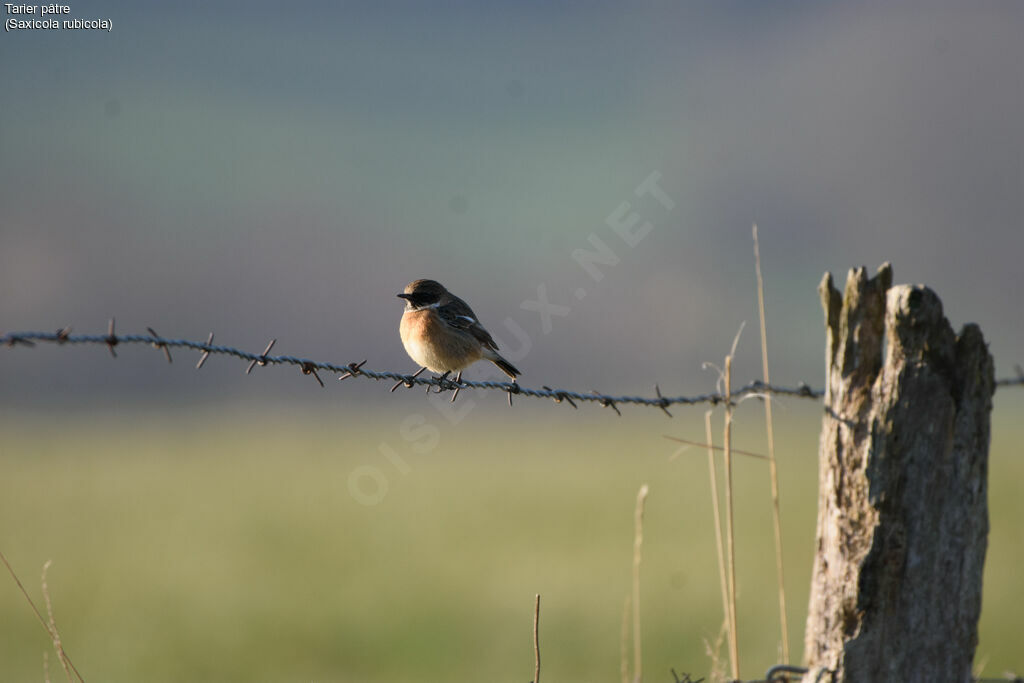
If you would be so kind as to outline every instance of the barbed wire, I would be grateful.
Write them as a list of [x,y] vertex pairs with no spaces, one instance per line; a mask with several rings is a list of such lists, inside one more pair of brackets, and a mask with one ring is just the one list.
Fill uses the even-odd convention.
[[[809,672],[808,668],[783,664],[774,666],[767,671],[764,679],[750,680],[746,681],[736,680],[731,681],[727,683],[794,683]],[[1024,683],[1024,679],[1009,671],[1007,674],[1000,678],[970,678],[970,683]],[[701,683],[705,679],[692,680],[688,674],[677,675],[673,668],[671,672],[675,683]],[[816,682],[822,682],[833,679],[834,672],[825,669],[817,670]]]
[[[755,380],[726,394],[716,392],[687,396],[664,396],[656,383],[654,396],[609,395],[594,391],[587,393],[544,386],[540,389],[525,387],[515,382],[506,382],[450,379],[446,377],[421,377],[415,374],[373,370],[365,367],[366,360],[342,365],[285,355],[269,356],[277,340],[272,338],[262,353],[252,353],[234,347],[214,344],[214,333],[210,333],[206,342],[161,337],[150,327],[146,328],[149,334],[115,334],[115,321],[112,317],[106,335],[73,335],[69,326],[53,332],[10,332],[0,336],[0,345],[11,347],[19,345],[31,347],[40,342],[61,345],[105,345],[113,357],[117,357],[115,346],[136,344],[149,345],[162,351],[168,362],[174,362],[169,349],[182,348],[201,352],[196,368],[201,369],[210,355],[226,355],[250,362],[245,372],[250,374],[255,366],[290,365],[298,367],[303,374],[310,375],[324,388],[324,383],[318,371],[337,374],[340,381],[354,376],[377,380],[395,380],[391,392],[403,385],[409,388],[415,386],[436,387],[439,392],[454,391],[453,401],[461,389],[495,390],[505,392],[511,405],[513,395],[550,399],[557,403],[565,402],[577,409],[577,403],[593,402],[612,409],[621,416],[618,405],[625,404],[659,408],[670,417],[669,407],[675,405],[721,404],[728,400],[735,402],[749,396],[777,395],[816,399],[823,397],[825,390],[812,388],[805,383],[790,387],[771,385]],[[1024,369],[1017,365],[1017,376],[996,380],[996,386],[1024,385]]]
[[[799,680],[809,672],[807,668],[798,666],[782,664],[770,668],[763,679],[747,680],[730,680],[726,683],[794,683]],[[1000,678],[971,678],[969,683],[1024,683],[1024,679],[1011,672],[1009,672]],[[705,678],[694,679],[687,673],[678,674],[673,667],[670,671],[675,683],[704,683]],[[817,671],[816,682],[822,682],[833,679],[834,672],[824,669]]]

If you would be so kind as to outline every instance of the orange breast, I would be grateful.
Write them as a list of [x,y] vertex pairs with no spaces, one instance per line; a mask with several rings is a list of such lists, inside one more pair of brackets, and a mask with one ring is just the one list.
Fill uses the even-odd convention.
[[481,359],[483,352],[478,341],[466,332],[451,327],[444,323],[432,309],[417,311],[408,311],[403,314],[400,326],[400,334],[406,351],[414,361],[436,373],[458,371]]

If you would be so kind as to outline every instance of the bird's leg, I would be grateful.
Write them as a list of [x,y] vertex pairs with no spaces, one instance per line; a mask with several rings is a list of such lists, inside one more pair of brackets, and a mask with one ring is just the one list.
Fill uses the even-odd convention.
[[[400,386],[404,384],[410,389],[413,385],[408,379],[404,379],[399,381],[394,385],[390,391],[393,392]],[[421,367],[415,374],[411,375],[409,379],[413,379],[419,376],[423,371],[427,369],[426,367]]]
[[[453,403],[456,399],[461,388],[462,387],[456,387],[450,402]],[[455,379],[456,384],[461,383],[462,371],[460,370],[457,375]]]

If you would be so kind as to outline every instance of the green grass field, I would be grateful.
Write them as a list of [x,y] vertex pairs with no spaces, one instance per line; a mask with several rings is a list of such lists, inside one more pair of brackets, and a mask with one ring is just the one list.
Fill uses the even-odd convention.
[[[401,417],[327,412],[262,419],[239,413],[150,413],[117,417],[7,416],[0,421],[0,546],[41,608],[40,567],[50,558],[49,588],[64,645],[86,681],[529,681],[533,675],[532,626],[533,595],[541,592],[542,681],[619,681],[622,604],[630,589],[635,495],[641,483],[649,483],[641,593],[645,680],[671,682],[670,668],[704,677],[711,666],[703,641],[716,639],[722,621],[704,451],[695,448],[680,454],[661,434],[703,439],[701,410],[672,420],[635,409],[620,419],[592,407],[510,423],[508,409],[480,408],[455,428],[438,420],[439,447],[416,454],[398,433]],[[979,657],[990,675],[1022,666],[1019,643],[1024,624],[1019,566],[1024,563],[1020,399],[997,397],[991,472],[992,526]],[[742,459],[736,464],[740,640],[744,678],[760,677],[778,658],[779,637],[767,468],[761,461]],[[815,524],[817,407],[791,405],[777,414],[791,639],[799,659]],[[48,639],[9,575],[0,577],[0,679],[41,682]],[[349,490],[349,474],[358,466],[376,467],[389,488],[379,505],[359,504]],[[741,409],[736,447],[764,452],[759,406]],[[397,465],[378,448],[383,440],[403,459]],[[51,651],[50,679],[64,680]]]

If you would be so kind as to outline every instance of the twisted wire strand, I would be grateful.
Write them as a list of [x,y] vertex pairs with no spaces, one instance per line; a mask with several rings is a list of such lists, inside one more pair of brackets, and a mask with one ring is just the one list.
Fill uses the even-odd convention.
[[[269,355],[272,341],[264,354],[248,352],[231,346],[181,339],[166,338],[155,334],[114,334],[111,320],[111,331],[105,335],[68,334],[67,328],[53,332],[11,332],[0,336],[0,344],[12,347],[18,345],[32,346],[36,343],[107,345],[112,353],[115,346],[126,344],[150,345],[159,349],[183,348],[201,352],[205,356],[210,354],[231,356],[250,362],[249,371],[255,365],[291,365],[299,367],[304,374],[314,374],[317,381],[323,384],[316,372],[320,370],[340,375],[339,379],[360,376],[376,380],[392,380],[410,387],[417,385],[437,387],[439,391],[471,388],[502,391],[512,395],[551,399],[558,403],[565,401],[576,408],[576,402],[594,402],[617,410],[618,403],[660,408],[667,413],[667,407],[675,405],[718,404],[726,401],[726,396],[717,392],[688,396],[662,396],[656,384],[656,397],[604,394],[594,391],[587,393],[544,386],[540,389],[521,386],[515,382],[468,380],[457,381],[438,377],[416,377],[407,373],[374,370],[364,367],[365,361],[343,365],[286,355]],[[818,399],[824,395],[824,390],[814,389],[803,383],[795,387],[780,387],[756,380],[731,392],[729,399],[735,402],[746,397],[766,394]],[[1024,374],[1018,366],[1018,376],[996,380],[996,386],[1024,385]]]

